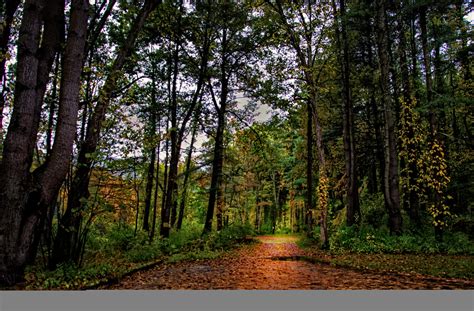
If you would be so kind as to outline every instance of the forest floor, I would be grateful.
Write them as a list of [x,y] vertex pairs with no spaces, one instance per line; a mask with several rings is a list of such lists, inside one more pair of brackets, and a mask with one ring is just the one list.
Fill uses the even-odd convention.
[[295,290],[318,289],[461,289],[474,289],[474,280],[434,277],[413,273],[405,273],[386,271],[366,270],[336,266],[330,263],[316,253],[301,248],[296,244],[298,237],[292,236],[260,236],[257,243],[247,245],[226,254],[222,258],[191,261],[183,261],[175,263],[165,263],[148,270],[140,271],[124,278],[119,283],[100,289],[206,289],[277,290],[290,289]]

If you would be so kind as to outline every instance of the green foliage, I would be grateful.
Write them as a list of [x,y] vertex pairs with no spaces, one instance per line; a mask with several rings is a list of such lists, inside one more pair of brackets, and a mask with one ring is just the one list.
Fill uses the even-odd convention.
[[26,269],[25,278],[28,284],[27,289],[68,289],[79,288],[96,285],[102,280],[113,277],[121,273],[120,268],[107,263],[103,263],[90,266],[86,268],[80,268],[75,265],[67,264],[62,265],[53,271],[41,270],[36,270],[31,267]]
[[180,252],[189,251],[202,244],[203,242],[201,239],[202,225],[196,224],[188,224],[178,231],[172,231],[169,238],[160,242],[162,243],[161,247],[163,252],[167,254],[174,254]]
[[435,239],[433,232],[429,230],[420,235],[403,234],[399,236],[391,235],[387,229],[377,229],[367,226],[363,226],[358,229],[354,226],[350,227],[343,226],[334,232],[330,239],[330,249],[334,252],[348,251],[358,253],[420,253],[433,254],[437,253],[458,254],[465,254],[474,255],[474,243],[467,235],[459,232],[455,233],[446,232],[443,241],[440,242]]
[[384,207],[384,198],[382,193],[370,194],[366,193],[360,196],[360,205],[362,221],[361,222],[362,225],[370,226],[374,228],[377,228],[387,223],[387,215],[386,211]]
[[215,259],[219,257],[223,253],[220,251],[204,250],[200,251],[184,253],[178,253],[171,256],[168,260],[169,263],[172,263],[181,261],[196,260],[211,259]]
[[232,246],[239,243],[244,242],[248,236],[253,236],[254,234],[253,228],[248,224],[235,224],[224,228],[224,229],[219,232],[210,234],[208,237],[208,244],[211,249],[228,249]]
[[139,245],[134,245],[130,250],[125,253],[125,257],[128,261],[133,262],[144,262],[153,260],[159,257],[163,254],[161,244],[157,242],[151,244],[147,243]]
[[127,225],[120,224],[113,227],[110,231],[108,237],[108,246],[114,251],[127,251],[133,248],[137,244],[141,241],[140,237],[135,235],[134,230],[131,226]]

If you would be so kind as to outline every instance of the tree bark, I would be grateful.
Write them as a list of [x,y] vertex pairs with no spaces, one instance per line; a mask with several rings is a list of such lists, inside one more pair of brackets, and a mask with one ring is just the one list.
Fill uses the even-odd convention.
[[187,154],[185,173],[183,183],[181,199],[180,204],[179,214],[176,227],[178,231],[181,229],[184,216],[186,202],[187,196],[188,181],[190,176],[190,172],[192,156],[195,141],[198,127],[198,120],[200,112],[198,109],[195,114],[192,130],[191,138],[191,142],[189,147],[188,156]]
[[421,32],[420,32],[422,47],[423,60],[425,75],[426,92],[429,109],[430,132],[433,138],[434,137],[436,128],[436,121],[435,114],[431,107],[431,103],[433,99],[433,91],[432,72],[430,54],[431,50],[428,44],[427,17],[426,19],[427,11],[427,7],[423,5],[420,9],[420,17],[419,19]]
[[[2,215],[0,225],[0,283],[13,284],[21,279],[25,265],[34,260],[48,207],[52,204],[66,175],[70,162],[75,133],[80,84],[80,78],[87,25],[89,1],[85,0],[72,0],[69,32],[64,53],[58,119],[54,144],[50,155],[44,164],[30,174],[30,169],[41,110],[41,105],[54,58],[58,50],[64,25],[62,16],[64,1],[50,1],[45,7],[42,1],[29,0],[25,4],[19,40],[17,79],[15,90],[15,99],[11,122],[8,130],[2,162],[0,166],[0,183],[5,186],[0,191],[0,210]],[[39,48],[40,36],[45,37]],[[41,33],[42,19],[44,18],[44,29]]]
[[[346,190],[346,199],[347,203],[346,216],[346,222],[347,226],[353,226],[360,218],[360,214],[359,197],[358,193],[355,143],[353,119],[353,107],[350,80],[349,45],[346,27],[346,19],[345,0],[340,0],[340,14],[341,22],[340,28],[336,21],[336,41],[339,51],[338,56],[341,69],[342,86],[341,90],[342,95],[343,121],[343,137],[345,160],[345,173],[347,177]],[[337,8],[334,0],[333,3],[333,9],[337,17]]]
[[[147,171],[147,177],[145,199],[145,206],[143,218],[143,228],[145,231],[149,231],[149,222],[153,190],[153,188],[155,177],[156,148],[154,142],[156,138],[157,117],[156,88],[156,84],[155,65],[151,65],[153,66],[152,72],[152,76],[151,105],[149,111],[150,115],[149,133],[149,137],[152,141],[150,150],[149,151],[150,155],[150,159]],[[155,202],[156,200],[156,189],[155,191]]]
[[[412,106],[413,97],[408,63],[407,48],[407,44],[405,34],[406,30],[405,21],[402,14],[402,0],[397,3],[399,11],[397,23],[398,27],[399,39],[398,52],[400,60],[402,91],[404,101],[408,106]],[[418,196],[411,185],[415,185],[418,173],[416,162],[416,159],[407,159],[407,163],[404,163],[407,169],[405,171],[407,172],[404,177],[408,180],[405,184],[404,195],[404,204],[412,222],[417,228],[420,224],[420,217],[418,207]],[[413,124],[413,120],[411,114],[405,114],[407,126],[407,139],[412,142],[415,134]],[[416,151],[417,146],[410,142],[406,147],[408,157],[413,156]]]
[[229,79],[227,65],[228,67],[227,54],[227,39],[227,29],[224,27],[222,35],[222,49],[221,53],[220,80],[221,84],[220,107],[218,106],[212,89],[212,85],[209,85],[214,103],[214,105],[217,111],[218,122],[216,132],[214,149],[212,167],[212,172],[209,198],[203,234],[206,234],[212,231],[212,224],[217,193],[218,193],[218,189],[221,185],[219,183],[222,179],[221,175],[222,175],[224,151],[224,132],[226,124],[226,114],[229,89],[228,88]]
[[175,225],[177,211],[176,210],[176,206],[178,191],[178,186],[177,179],[180,154],[180,147],[178,135],[178,125],[177,114],[178,110],[177,97],[177,83],[180,58],[181,36],[181,21],[183,6],[182,0],[180,1],[177,25],[177,32],[175,40],[175,46],[173,54],[173,68],[172,91],[172,97],[170,110],[171,118],[170,141],[171,145],[170,166],[168,180],[165,209],[162,215],[162,220],[160,230],[160,234],[165,238],[169,237],[170,228]]
[[312,115],[313,113],[310,100],[307,103],[307,113],[306,144],[306,151],[307,155],[306,164],[306,176],[307,186],[305,198],[305,225],[310,233],[311,231],[313,221],[312,217],[313,209],[313,193],[314,189],[313,184],[313,163],[314,165],[313,157],[314,153],[313,148],[313,120]]
[[[15,13],[17,10],[21,0],[6,0],[5,6],[4,19],[4,25],[2,31],[0,34],[0,85],[7,85],[4,82],[6,79],[5,73],[6,69],[6,64],[8,49],[8,44],[10,39],[11,29]],[[5,91],[3,87],[0,93],[0,144],[3,139],[3,110],[5,106]]]
[[61,218],[53,253],[49,267],[54,267],[58,264],[63,262],[70,261],[77,262],[79,258],[76,256],[79,252],[75,248],[80,224],[82,218],[81,213],[84,208],[89,195],[88,189],[92,167],[93,160],[99,141],[101,129],[114,89],[115,90],[117,82],[121,75],[121,69],[132,50],[139,33],[143,26],[148,16],[155,8],[159,3],[159,1],[151,0],[146,0],[134,21],[128,33],[124,43],[120,48],[111,69],[99,94],[98,102],[88,123],[85,140],[80,144],[77,165],[77,169],[72,182],[72,190],[69,194],[67,207],[65,213]]
[[[146,191],[145,196],[145,206],[143,218],[143,230],[149,231],[149,221],[151,205],[153,188],[155,171],[156,153],[155,151],[156,147],[154,146],[150,150],[150,159],[147,171]],[[150,130],[152,131],[151,134],[153,136],[155,135],[156,125],[156,115],[154,111],[151,111],[152,115],[151,126]],[[152,96],[155,94],[152,90]]]
[[400,210],[399,178],[398,171],[398,157],[395,131],[396,131],[393,113],[393,100],[390,94],[389,63],[388,42],[387,38],[388,30],[386,26],[386,17],[385,12],[386,8],[384,0],[377,0],[376,6],[377,8],[376,16],[377,24],[377,37],[379,56],[379,63],[381,74],[380,82],[381,86],[382,98],[384,110],[384,118],[385,122],[384,129],[384,147],[385,151],[384,192],[385,203],[389,216],[389,225],[391,233],[400,235],[401,231],[402,220]]

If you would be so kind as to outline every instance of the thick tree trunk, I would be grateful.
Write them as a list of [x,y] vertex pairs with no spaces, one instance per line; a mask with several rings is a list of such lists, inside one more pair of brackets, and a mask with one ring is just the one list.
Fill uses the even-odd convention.
[[[29,171],[37,133],[42,101],[54,58],[60,43],[63,28],[62,19],[64,1],[51,1],[44,7],[42,1],[31,0],[25,3],[19,41],[17,79],[14,108],[5,146],[2,162],[0,166],[0,182],[3,186],[0,195],[0,209],[1,213],[0,232],[0,283],[12,284],[21,279],[25,265],[34,260],[47,210],[55,199],[68,170],[75,134],[81,70],[87,25],[89,3],[85,0],[72,1],[69,33],[64,53],[59,109],[55,140],[51,153],[46,162],[31,174]],[[45,18],[44,30],[41,34],[41,17]],[[39,48],[40,35],[45,38]]]
[[[353,112],[352,97],[350,83],[349,45],[346,28],[345,11],[345,0],[340,0],[340,9],[341,25],[336,24],[336,40],[339,51],[338,56],[341,68],[342,85],[343,119],[343,137],[345,160],[345,173],[347,177],[346,190],[346,199],[347,203],[346,216],[346,222],[347,226],[351,226],[357,222],[360,218],[360,211],[357,178],[355,143],[353,119]],[[333,10],[337,16],[337,8],[333,0]]]
[[388,42],[387,37],[388,31],[385,20],[385,0],[377,0],[377,36],[379,56],[379,60],[381,75],[381,84],[382,98],[384,109],[384,118],[385,122],[384,131],[384,146],[385,152],[384,193],[385,203],[389,216],[389,225],[391,233],[400,235],[401,231],[402,220],[400,210],[399,178],[398,171],[398,156],[396,142],[396,131],[393,113],[393,100],[390,94],[389,63]]
[[89,191],[88,189],[94,156],[98,146],[102,124],[104,120],[112,95],[118,80],[121,75],[121,69],[133,48],[138,35],[144,24],[147,17],[154,9],[158,5],[159,1],[147,0],[135,19],[129,31],[124,44],[120,47],[109,74],[100,92],[97,104],[94,110],[93,114],[88,123],[85,140],[80,144],[77,165],[77,169],[72,182],[72,190],[69,194],[67,207],[65,213],[61,218],[61,222],[59,226],[50,266],[54,267],[58,264],[63,262],[70,261],[77,262],[79,258],[76,255],[81,252],[74,248],[77,244],[76,241],[82,217],[81,213],[89,196]]

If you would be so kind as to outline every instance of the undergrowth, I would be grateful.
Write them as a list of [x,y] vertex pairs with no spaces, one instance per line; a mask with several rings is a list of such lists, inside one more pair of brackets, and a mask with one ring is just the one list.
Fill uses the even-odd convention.
[[191,224],[178,231],[172,231],[168,239],[156,239],[150,242],[148,236],[143,232],[135,232],[134,227],[123,225],[113,225],[106,233],[93,231],[88,241],[84,264],[80,266],[71,263],[62,265],[51,271],[38,264],[27,268],[25,272],[26,289],[78,289],[92,287],[104,282],[119,278],[128,272],[154,262],[161,261],[176,262],[186,260],[215,259],[222,255],[224,251],[229,250],[243,243],[248,243],[248,237],[255,235],[250,225],[233,225],[225,228],[219,232],[214,232],[202,237],[202,226],[195,224]]

